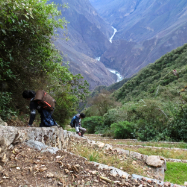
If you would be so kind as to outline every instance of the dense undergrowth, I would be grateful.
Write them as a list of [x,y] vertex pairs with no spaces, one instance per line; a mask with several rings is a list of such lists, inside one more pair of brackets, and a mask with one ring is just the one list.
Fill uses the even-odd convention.
[[[95,133],[100,133],[112,136],[115,138],[137,138],[143,141],[147,141],[154,140],[158,141],[162,140],[173,141],[187,141],[187,93],[187,43],[185,45],[176,49],[162,57],[154,63],[149,65],[128,81],[120,88],[108,96],[106,91],[94,96],[93,101],[91,106],[84,111],[89,117],[83,122],[85,127]],[[102,100],[97,99],[102,96]]]

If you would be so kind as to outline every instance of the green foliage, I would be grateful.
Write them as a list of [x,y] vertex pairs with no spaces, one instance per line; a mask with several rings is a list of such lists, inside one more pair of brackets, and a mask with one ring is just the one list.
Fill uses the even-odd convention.
[[[110,127],[112,123],[119,123],[119,121],[127,121],[135,124],[135,134],[137,138],[143,141],[156,140],[156,141],[163,140],[182,141],[186,141],[187,133],[186,121],[187,117],[186,103],[187,101],[187,88],[186,84],[187,78],[186,74],[187,72],[187,64],[186,60],[187,50],[187,44],[165,55],[154,63],[149,65],[143,69],[135,76],[125,83],[120,89],[113,93],[113,95],[117,100],[121,101],[124,105],[115,109],[109,110],[104,116],[104,123],[109,125]],[[175,74],[173,70],[177,70]]]
[[[120,89],[115,92],[114,92],[113,96],[118,100],[123,102],[136,101],[141,100],[139,99],[158,97],[165,100],[170,100],[172,96],[172,98],[177,98],[178,96],[176,92],[170,92],[170,90],[176,89],[180,89],[182,83],[185,84],[187,80],[186,74],[187,68],[187,63],[186,59],[187,51],[187,44],[183,45],[185,46],[180,47],[165,55],[158,60],[154,63],[149,65],[143,69],[135,76],[125,83]],[[174,75],[173,70],[177,70],[177,75]],[[169,95],[167,94],[170,93]]]
[[72,95],[69,94],[65,92],[59,92],[55,95],[57,99],[56,101],[57,105],[56,104],[55,110],[53,116],[55,120],[56,118],[57,123],[64,128],[67,123],[69,122],[68,118],[69,118],[75,114],[76,113],[75,108],[76,104],[72,105],[74,103],[76,103],[76,98]]
[[113,131],[114,138],[134,138],[133,131],[134,133],[134,124],[130,123],[127,121],[120,121],[116,123],[113,123],[111,126],[112,133]]
[[122,109],[118,108],[114,109],[111,109],[103,116],[104,120],[104,124],[105,126],[109,126],[110,128],[111,124],[112,124],[118,121],[122,121],[126,115],[126,113],[124,113]]
[[89,98],[89,102],[88,103],[92,105],[91,107],[86,110],[86,112],[90,117],[90,115],[93,116],[94,114],[97,115],[102,116],[106,113],[112,108],[116,108],[115,107],[120,105],[120,103],[115,101],[110,95],[110,92],[106,91],[102,91],[101,93],[92,98]]
[[93,153],[89,155],[89,161],[99,162],[98,161],[99,156],[98,153],[93,152]]
[[86,117],[82,122],[82,126],[87,129],[87,132],[90,133],[94,133],[97,131],[95,130],[97,126],[102,126],[103,124],[103,117],[97,116],[93,116],[91,117]]
[[12,109],[11,104],[12,99],[11,97],[11,93],[7,92],[0,92],[0,113],[3,120],[5,120],[10,119],[11,115],[15,115],[15,113]]
[[182,141],[180,140],[187,142],[187,108],[181,108],[181,110],[177,110],[175,111],[173,120],[169,123],[167,130],[171,139],[177,141]]
[[55,37],[55,32],[57,28],[64,28],[67,23],[64,18],[60,19],[61,12],[57,10],[57,6],[53,3],[47,3],[47,0],[37,1],[39,0],[22,0],[20,1],[17,0],[13,1],[0,1],[0,15],[1,19],[0,24],[0,91],[3,95],[1,107],[1,116],[5,118],[13,114],[10,111],[10,101],[14,110],[18,110],[24,112],[28,112],[27,105],[29,104],[20,96],[24,89],[31,89],[36,91],[39,89],[43,89],[53,96],[57,101],[57,106],[54,113],[55,120],[64,125],[66,120],[70,117],[78,105],[79,102],[84,101],[88,93],[88,84],[81,75],[74,75],[69,72],[68,68],[62,65],[62,58],[56,49],[52,41]]

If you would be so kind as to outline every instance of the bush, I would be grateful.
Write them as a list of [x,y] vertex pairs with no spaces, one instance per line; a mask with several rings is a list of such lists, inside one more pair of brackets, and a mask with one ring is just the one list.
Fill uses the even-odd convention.
[[10,117],[16,113],[14,112],[13,111],[11,105],[12,98],[11,97],[11,93],[7,92],[0,92],[0,114],[3,120],[6,120],[12,118]]
[[82,122],[82,126],[87,129],[87,132],[90,133],[94,133],[97,131],[94,129],[97,129],[95,128],[103,125],[103,117],[97,116],[93,116],[91,117],[86,117]]
[[135,128],[134,124],[127,121],[122,121],[115,123],[111,125],[111,129],[113,133],[115,139],[116,138],[134,138],[134,128]]
[[182,109],[178,111],[177,110],[173,120],[172,121],[169,125],[168,128],[168,134],[173,141],[183,141],[187,142],[187,108],[184,108]]
[[112,126],[110,125],[119,121],[124,121],[122,120],[126,119],[126,112],[123,112],[125,111],[121,108],[114,108],[116,109],[111,109],[103,116],[104,118],[104,125],[109,127]]

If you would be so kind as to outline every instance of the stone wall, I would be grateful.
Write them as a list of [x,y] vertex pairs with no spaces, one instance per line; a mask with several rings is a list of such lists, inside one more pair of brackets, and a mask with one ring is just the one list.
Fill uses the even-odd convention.
[[51,128],[47,128],[41,127],[43,128],[37,127],[20,127],[4,126],[0,126],[0,143],[1,151],[4,150],[17,143],[20,143],[25,142],[29,140],[32,140],[41,142],[47,145],[52,147],[56,147],[60,149],[66,149],[69,143],[69,139],[72,135],[75,136],[75,133],[69,132],[66,131],[61,128],[55,127]]

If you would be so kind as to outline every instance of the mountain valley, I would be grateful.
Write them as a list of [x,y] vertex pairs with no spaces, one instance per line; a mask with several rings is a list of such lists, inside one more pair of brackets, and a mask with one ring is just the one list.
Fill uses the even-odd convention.
[[[91,90],[100,85],[109,86],[117,81],[117,77],[111,70],[118,72],[121,77],[125,78],[129,78],[137,73],[144,67],[158,59],[165,54],[180,46],[184,45],[187,41],[187,33],[186,28],[187,24],[186,19],[187,2],[183,0],[175,2],[168,0],[164,2],[160,1],[137,0],[133,1],[128,0],[123,2],[111,0],[68,0],[55,0],[55,4],[65,4],[69,7],[67,8],[60,7],[63,17],[69,22],[67,25],[67,30],[58,29],[59,36],[55,43],[57,49],[63,53],[64,62],[69,62],[70,71],[74,74],[80,73],[89,82]],[[66,35],[70,40],[65,40]]]

